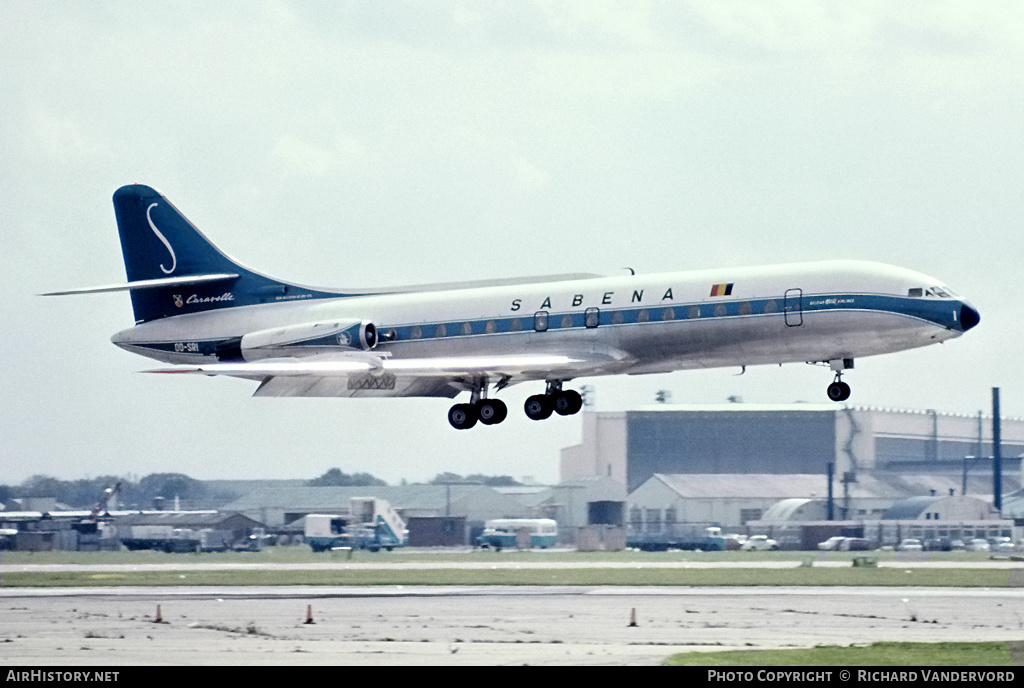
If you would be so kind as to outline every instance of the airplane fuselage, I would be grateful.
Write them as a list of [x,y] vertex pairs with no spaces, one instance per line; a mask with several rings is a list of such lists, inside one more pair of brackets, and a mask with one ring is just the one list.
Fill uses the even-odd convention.
[[[851,359],[912,348],[957,337],[965,330],[963,312],[969,306],[942,287],[945,296],[924,295],[941,284],[933,278],[907,269],[869,262],[831,261],[816,263],[586,279],[521,285],[287,301],[168,317],[133,327],[114,336],[115,345],[167,363],[196,364],[215,360],[217,343],[250,332],[305,323],[354,318],[374,322],[381,340],[375,351],[390,354],[391,359],[555,351],[582,347],[610,353],[608,372],[636,374],[699,368]],[[181,302],[198,301],[184,289]],[[230,289],[214,298],[231,300]]]

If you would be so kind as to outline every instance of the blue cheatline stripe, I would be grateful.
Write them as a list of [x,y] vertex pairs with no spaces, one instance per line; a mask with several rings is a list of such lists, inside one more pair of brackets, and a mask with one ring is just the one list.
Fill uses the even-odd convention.
[[[598,327],[692,321],[696,322],[712,319],[748,317],[784,317],[787,299],[779,297],[742,300],[719,300],[600,310],[598,314]],[[813,295],[803,294],[799,310],[804,314],[843,311],[883,312],[921,320],[943,327],[961,329],[953,314],[959,311],[960,302],[956,301],[869,294],[835,294]],[[423,341],[534,332],[534,313],[528,313],[481,319],[432,321],[401,325],[376,324],[380,333],[393,331],[395,336],[384,342],[407,341]],[[586,310],[547,312],[547,331],[585,328]],[[136,346],[172,353],[189,353],[213,356],[220,339],[192,342],[199,350],[180,350],[181,341],[140,344]],[[443,325],[446,333],[438,337],[438,328]]]
[[[783,316],[788,301],[783,296],[760,299],[700,302],[599,310],[599,327],[721,318]],[[836,295],[804,295],[801,300],[801,313],[829,312],[846,310],[883,312],[914,318],[945,327],[958,328],[953,313],[960,308],[951,301],[930,301],[926,299],[868,294]],[[393,326],[377,324],[381,331],[394,330],[397,337],[388,341],[410,341],[534,331],[534,314],[527,314],[465,321],[441,321]],[[586,311],[553,311],[547,313],[547,331],[585,327]],[[438,337],[436,333],[438,325],[444,325],[445,337]]]

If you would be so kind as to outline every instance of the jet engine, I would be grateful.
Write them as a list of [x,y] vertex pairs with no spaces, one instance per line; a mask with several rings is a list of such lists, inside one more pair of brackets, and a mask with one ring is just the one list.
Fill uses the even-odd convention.
[[287,357],[301,357],[340,351],[370,351],[378,344],[378,331],[372,322],[363,320],[343,319],[328,321],[285,326],[252,332],[220,343],[216,348],[216,356],[223,361],[252,361],[270,358]]

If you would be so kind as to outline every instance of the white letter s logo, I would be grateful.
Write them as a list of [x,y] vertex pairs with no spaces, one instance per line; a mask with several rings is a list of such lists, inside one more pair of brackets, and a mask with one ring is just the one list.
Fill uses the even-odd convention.
[[162,262],[159,267],[164,273],[169,275],[173,273],[176,268],[176,255],[170,243],[160,231],[156,227],[150,215],[152,208],[157,206],[157,203],[153,203],[148,207],[146,212],[148,222],[150,227],[157,237],[165,246],[169,251],[173,261],[170,269],[165,268]]

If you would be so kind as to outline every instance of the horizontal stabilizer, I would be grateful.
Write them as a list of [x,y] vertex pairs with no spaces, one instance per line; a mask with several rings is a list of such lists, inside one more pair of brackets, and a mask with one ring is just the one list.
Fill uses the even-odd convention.
[[161,278],[135,281],[124,284],[105,286],[81,288],[69,290],[44,293],[40,296],[57,296],[129,291],[191,285],[231,280],[239,278],[239,274],[206,274],[167,278]]

